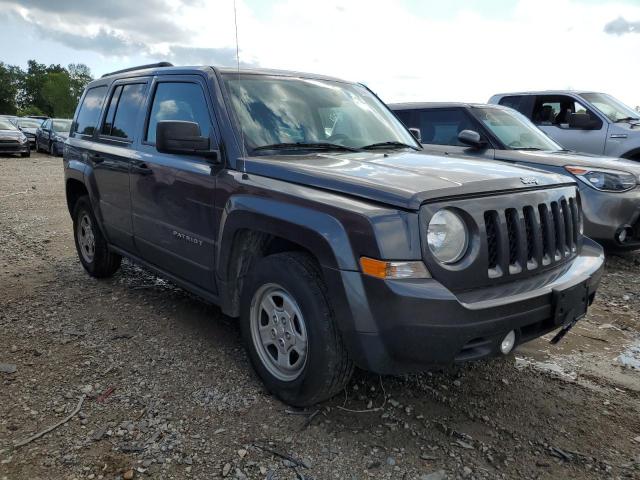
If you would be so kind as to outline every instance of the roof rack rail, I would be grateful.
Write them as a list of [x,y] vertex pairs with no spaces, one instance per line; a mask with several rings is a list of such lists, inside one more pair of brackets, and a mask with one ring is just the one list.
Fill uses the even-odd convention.
[[169,62],[157,62],[159,63],[147,64],[128,68],[104,74],[101,78],[103,78],[114,75],[127,72],[134,71],[151,68],[168,67],[173,67],[174,65]]

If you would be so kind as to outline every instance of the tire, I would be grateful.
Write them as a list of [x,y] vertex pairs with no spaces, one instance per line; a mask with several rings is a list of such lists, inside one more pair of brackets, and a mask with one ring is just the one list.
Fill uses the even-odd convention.
[[53,154],[53,142],[48,142],[48,148],[47,153],[51,155]]
[[[343,389],[353,373],[354,366],[343,343],[327,298],[327,291],[317,265],[309,255],[297,251],[272,255],[261,259],[249,273],[245,281],[241,301],[241,329],[244,342],[253,367],[269,391],[286,403],[298,407],[309,406],[330,398]],[[274,299],[269,305],[268,298]],[[268,304],[270,309],[262,308]]]
[[22,152],[20,155],[21,157],[26,158],[30,157],[30,151],[26,152]]
[[84,195],[78,199],[74,209],[73,218],[74,238],[77,252],[81,263],[86,271],[92,276],[98,278],[104,278],[112,276],[119,268],[121,263],[121,256],[110,251],[105,238],[99,228],[94,214],[92,210],[88,196]]

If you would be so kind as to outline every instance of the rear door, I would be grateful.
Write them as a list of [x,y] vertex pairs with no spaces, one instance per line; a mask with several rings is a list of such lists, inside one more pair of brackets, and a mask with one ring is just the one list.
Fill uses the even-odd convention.
[[395,111],[395,113],[408,128],[418,128],[421,133],[421,142],[425,150],[434,153],[438,153],[486,158],[494,158],[494,148],[477,149],[471,148],[458,141],[458,134],[464,130],[473,130],[480,133],[481,137],[488,140],[483,128],[462,108],[452,107],[450,108],[427,108]]
[[99,204],[104,220],[104,225],[111,243],[130,252],[134,251],[129,171],[133,161],[138,159],[140,155],[136,148],[139,138],[139,126],[144,120],[142,109],[149,82],[148,77],[114,82],[110,89],[107,102],[102,115],[88,159],[93,168],[93,174],[99,195]]
[[[532,115],[532,122],[566,149],[601,155],[604,151],[607,134],[608,124],[602,120],[598,114],[578,100],[568,95],[536,95]],[[586,129],[576,128],[569,126],[569,118],[572,113],[587,113],[595,123],[593,127]]]
[[219,145],[219,137],[206,78],[198,75],[168,75],[156,77],[151,86],[151,94],[145,110],[147,115],[142,134],[141,157],[131,165],[131,183],[134,235],[138,252],[143,259],[165,271],[208,291],[216,292],[214,273],[214,249],[217,227],[214,207],[216,176],[222,167],[201,156],[159,153],[155,146],[156,125],[161,120],[178,120],[196,122],[203,136],[209,136],[212,147]]

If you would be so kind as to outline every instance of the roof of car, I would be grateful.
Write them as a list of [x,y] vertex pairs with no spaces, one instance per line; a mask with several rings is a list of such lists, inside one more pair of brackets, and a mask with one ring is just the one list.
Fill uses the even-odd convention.
[[405,102],[403,103],[391,103],[387,104],[390,109],[395,110],[423,109],[428,108],[433,109],[440,108],[444,109],[449,108],[504,108],[500,105],[477,103],[455,102]]
[[337,81],[345,83],[355,83],[349,81],[329,76],[295,71],[255,68],[244,68],[208,66],[201,65],[199,66],[142,66],[138,69],[135,68],[106,74],[102,77],[91,82],[91,86],[95,86],[109,83],[115,79],[164,74],[187,74],[197,72],[201,72],[216,71],[221,74],[238,73],[242,75],[248,74],[309,78],[322,80]]
[[564,90],[550,90],[528,91],[523,91],[503,93],[499,93],[493,96],[498,96],[502,97],[504,96],[527,95],[558,95],[575,94],[598,93],[593,91],[585,90],[574,90],[566,89]]

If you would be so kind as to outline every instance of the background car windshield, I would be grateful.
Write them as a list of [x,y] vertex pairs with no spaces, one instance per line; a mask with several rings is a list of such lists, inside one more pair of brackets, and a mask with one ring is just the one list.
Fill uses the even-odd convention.
[[251,150],[257,147],[280,143],[331,143],[357,148],[381,142],[399,142],[418,147],[417,143],[400,122],[365,87],[347,83],[314,79],[278,77],[259,75],[245,75],[227,74],[224,78],[235,114],[241,126],[247,149]]
[[0,119],[0,130],[16,130],[16,127],[9,121],[5,119]]
[[53,123],[53,130],[56,132],[64,133],[68,133],[70,130],[71,124],[71,120],[54,120]]
[[473,111],[476,118],[500,140],[507,148],[514,149],[535,149],[549,151],[558,151],[563,148],[548,137],[527,119],[516,111],[512,111],[489,108],[475,108]]
[[17,125],[21,128],[38,128],[40,127],[42,122],[39,121],[34,119],[20,119],[17,121]]
[[640,118],[640,113],[625,105],[613,97],[606,94],[596,93],[587,93],[579,95],[592,104],[596,108],[613,122],[623,119],[631,118],[636,119]]

